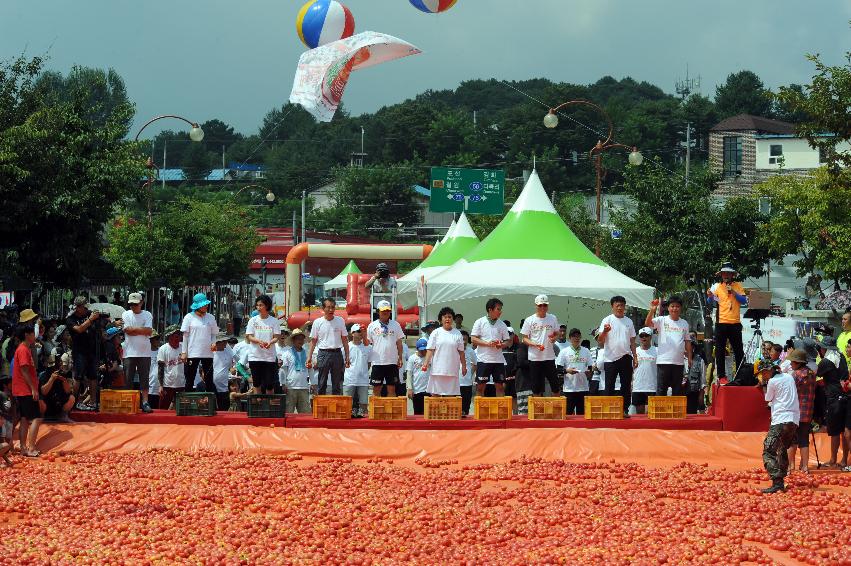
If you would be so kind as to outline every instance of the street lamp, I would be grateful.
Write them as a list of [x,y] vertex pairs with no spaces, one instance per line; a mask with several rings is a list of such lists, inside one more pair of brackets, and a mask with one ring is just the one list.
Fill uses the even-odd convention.
[[267,202],[271,204],[276,200],[276,196],[274,192],[270,189],[256,184],[251,184],[243,187],[233,194],[232,198],[234,199],[243,191],[250,188],[257,188],[266,191],[265,198]]
[[[138,131],[135,136],[134,141],[138,142],[140,135],[147,127],[153,123],[163,119],[175,119],[183,121],[190,125],[189,137],[192,142],[201,142],[204,138],[204,131],[197,123],[180,116],[174,115],[161,115],[153,118],[144,124]],[[154,180],[153,172],[155,168],[153,161],[150,157],[146,164],[149,171],[149,178],[143,185],[142,189],[151,188],[148,192],[148,226],[151,227],[152,223],[152,187]]]
[[[608,126],[608,133],[605,140],[599,140],[589,152],[589,157],[593,157],[595,162],[596,182],[596,219],[599,226],[601,222],[601,181],[603,172],[602,161],[602,153],[613,148],[623,148],[631,150],[628,156],[629,165],[636,166],[643,164],[643,156],[636,147],[612,142],[613,132],[613,125],[611,119],[602,107],[585,100],[572,100],[561,104],[556,107],[550,109],[543,119],[544,126],[549,129],[557,127],[559,120],[556,114],[560,109],[570,105],[583,105],[594,109],[604,117]],[[595,253],[599,258],[600,252],[600,242],[597,238]]]

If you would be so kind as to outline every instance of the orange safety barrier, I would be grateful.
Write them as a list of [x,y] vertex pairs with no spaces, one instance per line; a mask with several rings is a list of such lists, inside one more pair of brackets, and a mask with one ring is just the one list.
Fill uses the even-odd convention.
[[[413,464],[414,459],[425,457],[442,460],[456,459],[464,464],[505,462],[522,456],[579,462],[602,461],[636,462],[651,467],[673,466],[684,461],[736,470],[761,468],[764,433],[743,433],[698,431],[584,429],[398,430],[336,429],[189,425],[149,425],[80,423],[73,425],[44,425],[40,430],[38,448],[43,451],[98,452],[131,452],[159,448],[191,451],[202,450],[243,451],[278,454],[296,453],[306,457],[389,458],[403,464]],[[823,434],[816,434],[820,456],[828,455],[829,439]],[[812,468],[816,460],[811,455]]]

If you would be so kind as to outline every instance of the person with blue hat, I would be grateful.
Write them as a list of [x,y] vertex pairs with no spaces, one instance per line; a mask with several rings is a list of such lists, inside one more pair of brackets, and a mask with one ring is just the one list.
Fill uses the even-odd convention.
[[425,360],[428,344],[427,338],[419,338],[416,343],[416,352],[410,355],[406,363],[407,383],[407,395],[412,401],[415,416],[424,414],[424,399],[428,395],[427,388],[430,374],[428,370],[423,370],[422,366]]
[[213,379],[213,360],[216,347],[216,338],[219,330],[215,318],[207,312],[211,302],[202,291],[193,296],[193,302],[190,307],[191,312],[183,318],[181,329],[183,336],[181,357],[187,363],[185,375],[185,391],[192,391],[195,377],[200,367],[202,380],[206,391],[215,393],[216,391]]

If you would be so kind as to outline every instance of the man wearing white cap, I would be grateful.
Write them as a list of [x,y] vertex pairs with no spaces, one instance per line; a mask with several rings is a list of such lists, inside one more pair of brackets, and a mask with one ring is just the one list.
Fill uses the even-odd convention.
[[134,376],[138,375],[138,380],[142,403],[141,407],[143,412],[148,413],[153,412],[148,399],[149,394],[151,361],[151,349],[150,338],[153,333],[153,318],[150,312],[142,309],[143,303],[143,296],[137,292],[129,294],[127,301],[130,309],[125,311],[122,315],[123,328],[125,337],[123,365],[127,386],[132,389],[134,381]]
[[392,308],[390,302],[383,300],[378,302],[377,306],[379,318],[370,323],[366,331],[365,344],[373,346],[370,358],[372,365],[370,383],[373,387],[373,394],[377,396],[381,395],[381,386],[387,384],[387,396],[396,397],[396,384],[399,379],[399,368],[403,367],[405,361],[403,355],[402,341],[404,340],[404,332],[397,321],[391,320]]
[[547,295],[538,295],[535,299],[536,313],[526,318],[521,329],[522,340],[528,347],[529,373],[533,394],[537,396],[545,395],[545,378],[549,383],[554,396],[560,395],[562,386],[558,377],[555,361],[555,354],[553,346],[558,337],[559,325],[557,318],[553,315],[548,313],[549,300]]

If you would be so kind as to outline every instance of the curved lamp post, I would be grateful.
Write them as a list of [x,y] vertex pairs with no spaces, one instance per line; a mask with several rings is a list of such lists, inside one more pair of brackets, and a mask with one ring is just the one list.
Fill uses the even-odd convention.
[[[563,103],[549,110],[542,121],[545,127],[551,129],[556,127],[559,121],[556,112],[562,108],[572,105],[583,105],[594,109],[604,117],[608,126],[608,132],[605,140],[599,140],[594,147],[589,150],[589,157],[594,158],[596,177],[596,219],[599,226],[601,223],[601,181],[603,172],[602,161],[602,152],[616,148],[623,148],[631,150],[628,156],[629,165],[636,166],[641,165],[643,161],[643,156],[636,147],[612,142],[613,132],[613,125],[610,117],[602,107],[585,100],[571,100]],[[600,252],[600,244],[598,239],[595,252],[599,258]]]
[[[141,133],[149,126],[153,123],[163,119],[175,119],[183,121],[190,125],[189,137],[192,142],[201,142],[204,138],[204,132],[198,123],[192,121],[177,115],[161,115],[153,118],[144,124],[135,135],[134,142],[138,142]],[[149,170],[149,178],[143,185],[143,189],[151,189],[148,192],[148,225],[150,228],[152,224],[152,187],[154,180],[154,171],[156,168],[151,158],[148,158],[146,165]]]
[[272,203],[276,200],[276,196],[272,190],[263,186],[255,184],[251,184],[245,186],[241,188],[235,193],[232,196],[233,199],[243,191],[250,188],[256,188],[267,191],[266,192],[265,198],[267,202]]

